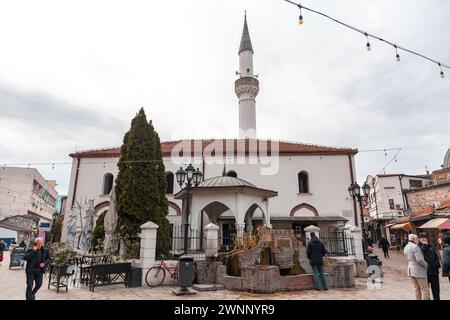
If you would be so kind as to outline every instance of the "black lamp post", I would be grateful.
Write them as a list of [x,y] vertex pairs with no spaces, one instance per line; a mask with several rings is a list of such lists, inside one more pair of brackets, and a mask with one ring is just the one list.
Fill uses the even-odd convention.
[[184,184],[187,191],[187,196],[186,205],[187,205],[185,218],[184,239],[184,253],[187,253],[188,249],[188,245],[189,239],[188,235],[189,225],[190,203],[189,202],[190,197],[190,193],[192,186],[197,186],[202,180],[202,172],[198,168],[196,169],[190,164],[184,170],[181,166],[179,170],[177,170],[176,175],[177,182],[182,189]]
[[[359,186],[357,182],[355,182],[348,187],[348,190],[351,197],[359,202],[360,207],[361,223],[361,227],[363,235],[363,243],[364,257],[366,257],[367,253],[367,236],[364,219],[363,212],[363,208],[362,204],[364,198],[368,197],[368,196],[370,192],[370,186],[366,183],[363,184],[362,188]],[[361,192],[361,188],[362,190],[362,195]]]

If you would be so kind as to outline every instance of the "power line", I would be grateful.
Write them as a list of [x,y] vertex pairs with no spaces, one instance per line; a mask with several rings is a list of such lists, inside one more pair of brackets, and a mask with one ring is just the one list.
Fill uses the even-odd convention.
[[385,170],[394,160],[397,161],[397,155],[403,150],[401,149],[397,151],[397,152],[388,162],[377,174],[382,173],[380,172],[385,172]]
[[387,44],[391,46],[395,49],[396,56],[396,60],[400,62],[400,56],[398,51],[401,50],[420,57],[429,61],[437,65],[440,70],[440,74],[441,78],[445,77],[444,73],[442,69],[443,67],[449,69],[450,69],[450,66],[427,56],[423,54],[417,52],[398,45],[392,42],[375,35],[367,32],[343,22],[326,14],[310,8],[304,6],[299,3],[294,2],[289,0],[284,0],[298,7],[300,11],[299,24],[303,24],[304,22],[302,10],[306,10],[315,13],[331,20],[343,26],[361,34],[365,36],[367,40],[366,46],[368,51],[370,51],[371,47],[369,39],[370,38],[376,39]]

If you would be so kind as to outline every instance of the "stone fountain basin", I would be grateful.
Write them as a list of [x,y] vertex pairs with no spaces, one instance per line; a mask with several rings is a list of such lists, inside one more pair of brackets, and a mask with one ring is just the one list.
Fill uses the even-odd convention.
[[[282,291],[310,290],[314,289],[314,280],[312,274],[307,274],[283,276],[280,275],[278,266],[253,265],[241,268],[241,277],[230,276],[226,274],[226,270],[225,266],[220,266],[217,270],[217,284],[223,285],[226,289],[231,290],[244,291],[264,294]],[[326,273],[329,286],[333,287],[333,275]]]

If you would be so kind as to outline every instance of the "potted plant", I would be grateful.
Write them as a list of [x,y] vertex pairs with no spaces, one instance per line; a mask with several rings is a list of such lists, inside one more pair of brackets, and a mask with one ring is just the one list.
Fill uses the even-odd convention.
[[67,274],[67,268],[74,263],[73,261],[77,253],[72,249],[70,245],[66,243],[52,243],[49,247],[50,254],[51,258],[51,273],[55,273],[61,276]]

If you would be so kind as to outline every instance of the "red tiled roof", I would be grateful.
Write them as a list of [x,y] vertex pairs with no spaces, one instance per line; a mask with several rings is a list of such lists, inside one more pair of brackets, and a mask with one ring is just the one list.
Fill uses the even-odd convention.
[[[225,156],[227,148],[227,142],[233,146],[234,154],[242,154],[241,149],[248,155],[250,150],[252,149],[252,145],[257,144],[259,150],[264,154],[271,154],[271,143],[278,143],[278,152],[281,154],[295,154],[338,155],[354,155],[358,153],[357,149],[348,148],[330,147],[309,144],[290,142],[259,140],[245,140],[235,139],[227,140],[219,139],[218,140],[210,139],[205,140],[184,140],[161,142],[161,148],[163,156],[169,156],[177,145],[179,147],[182,141],[185,146],[189,146],[189,141],[191,148],[191,154],[199,155],[203,152],[210,152],[212,149],[211,155],[215,155],[214,146],[220,146]],[[120,148],[114,148],[91,150],[77,152],[69,155],[73,158],[111,158],[120,157]],[[180,151],[180,156],[183,154]],[[199,146],[198,150],[195,148]]]

